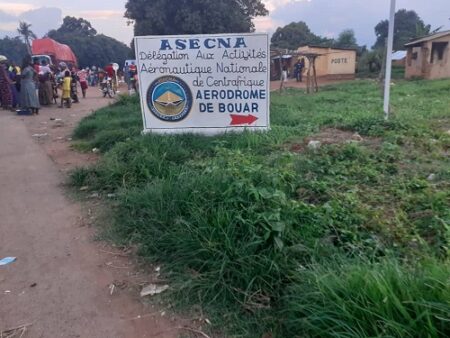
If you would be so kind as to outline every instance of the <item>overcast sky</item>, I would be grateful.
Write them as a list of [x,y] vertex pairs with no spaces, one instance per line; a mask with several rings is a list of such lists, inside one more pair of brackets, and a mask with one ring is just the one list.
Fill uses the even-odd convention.
[[[256,23],[257,31],[264,32],[273,32],[277,27],[296,21],[305,21],[314,33],[329,37],[335,37],[343,30],[349,28],[354,29],[359,43],[371,46],[375,42],[374,27],[379,21],[388,17],[389,6],[390,0],[263,0],[270,11],[269,17],[257,18]],[[123,16],[126,0],[0,0],[0,35],[16,35],[15,31],[19,20],[24,20],[32,24],[32,29],[40,36],[44,34],[49,30],[59,27],[64,16],[68,15],[86,18],[101,33],[114,37],[128,44],[131,40],[133,35],[132,27],[128,26]],[[416,11],[424,20],[435,28],[442,26],[446,29],[450,29],[450,0],[397,0],[397,9],[404,8]]]

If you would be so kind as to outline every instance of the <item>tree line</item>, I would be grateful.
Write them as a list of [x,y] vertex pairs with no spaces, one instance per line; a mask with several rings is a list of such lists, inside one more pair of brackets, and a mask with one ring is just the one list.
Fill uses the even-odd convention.
[[[80,67],[89,67],[94,65],[102,67],[111,62],[116,62],[120,64],[124,64],[125,60],[132,56],[131,48],[123,43],[117,40],[102,34],[98,34],[89,21],[81,18],[66,16],[63,20],[62,24],[58,29],[49,31],[44,37],[48,37],[53,39],[60,43],[66,44],[71,47],[77,58]],[[20,22],[17,31],[20,36],[0,38],[0,54],[6,55],[5,56],[19,65],[26,54],[31,53],[31,41],[37,38],[33,32],[31,25],[25,22]]]
[[96,65],[102,67],[111,62],[115,62],[123,66],[126,59],[130,58],[132,54],[131,48],[123,43],[117,40],[102,34],[98,34],[89,21],[82,19],[68,16],[64,18],[63,23],[60,28],[48,32],[47,36],[61,43],[69,45],[77,57],[80,66],[85,67]]
[[[365,46],[358,45],[353,29],[347,29],[340,33],[337,39],[330,39],[314,34],[304,21],[290,23],[283,27],[279,27],[273,35],[271,41],[273,47],[284,49],[296,50],[298,47],[308,45],[316,45],[325,47],[346,48],[352,48],[357,51],[358,59],[358,71],[366,73],[376,73],[380,71],[388,32],[389,20],[381,20],[374,28],[374,32],[377,40],[370,50]],[[412,40],[437,32],[440,28],[432,30],[431,25],[426,24],[415,11],[411,10],[401,9],[395,13],[395,23],[394,42],[393,49],[396,51],[405,49],[404,45]]]
[[[253,20],[259,16],[266,16],[268,12],[262,0],[182,0],[178,1],[164,0],[127,0],[124,16],[128,19],[128,23],[134,26],[134,35],[164,35],[189,34],[234,33],[251,32],[255,30]],[[122,63],[133,54],[132,49],[121,42],[97,32],[86,19],[66,16],[60,28],[48,32],[47,36],[70,46],[78,58],[80,66],[103,65],[112,61]],[[314,34],[304,21],[294,22],[279,28],[275,31],[271,39],[271,46],[275,48],[289,49],[294,50],[301,46],[308,45],[315,45],[342,48],[355,48],[370,70],[377,71],[381,66],[381,55],[384,47],[388,29],[388,20],[382,20],[374,28],[376,40],[370,52],[366,46],[358,45],[353,29],[345,29],[335,40]],[[416,12],[403,9],[397,12],[395,17],[396,25],[394,40],[394,50],[404,50],[404,44],[413,39],[429,34],[433,32],[430,25],[425,24]],[[34,38],[29,26],[22,22],[18,32],[24,38],[8,37],[0,40],[0,51],[13,60],[18,61],[25,53],[30,40]]]
[[[186,34],[254,32],[253,19],[258,16],[263,16],[268,14],[263,2],[259,0],[181,0],[176,2],[168,0],[127,0],[125,15],[134,26],[135,35],[163,35]],[[388,31],[388,20],[382,20],[373,28],[377,40],[370,50],[365,46],[358,45],[354,31],[350,29],[343,30],[336,39],[327,38],[313,33],[304,21],[294,22],[279,28],[275,31],[271,39],[271,47],[276,48],[294,50],[302,46],[311,45],[340,48],[352,48],[357,50],[359,62],[359,69],[365,68],[367,72],[378,72],[381,67],[385,43]],[[416,12],[402,9],[396,13],[395,18],[396,27],[394,39],[394,50],[403,50],[405,43],[433,32],[430,25],[425,24]]]
[[[305,22],[301,21],[291,23],[283,27],[279,27],[273,35],[271,41],[273,47],[288,49],[296,49],[301,46],[310,45],[315,45],[331,47],[350,48],[362,48],[357,43],[353,29],[344,30],[336,39],[330,39],[313,34]],[[412,40],[432,33],[431,25],[426,25],[416,12],[411,10],[402,9],[396,12],[395,19],[394,50],[403,50],[405,44]],[[376,37],[376,42],[371,48],[375,50],[380,48],[384,48],[386,39],[388,34],[388,20],[382,20],[375,26],[374,30]]]

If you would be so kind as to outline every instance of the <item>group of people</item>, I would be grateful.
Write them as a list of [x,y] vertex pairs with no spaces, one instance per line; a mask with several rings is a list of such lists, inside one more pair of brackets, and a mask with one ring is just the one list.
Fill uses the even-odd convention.
[[50,65],[46,59],[34,59],[28,55],[24,58],[21,67],[9,60],[4,56],[0,55],[0,105],[3,109],[16,110],[32,114],[38,114],[41,107],[60,103],[59,108],[71,107],[72,103],[79,103],[78,88],[81,88],[82,97],[85,98],[88,87],[100,85],[106,78],[111,79],[114,89],[117,90],[118,79],[123,77],[128,87],[129,93],[137,92],[137,68],[134,61],[125,64],[123,70],[117,73],[113,63],[106,65],[103,69],[95,66],[79,70],[72,65],[62,62],[58,65]]
[[[86,70],[76,70],[73,66],[62,63],[57,66],[49,65],[46,60],[33,60],[29,55],[24,58],[21,67],[10,61],[4,56],[0,56],[0,104],[3,109],[18,110],[24,113],[39,114],[40,107],[57,104],[57,100],[60,96],[60,107],[70,107],[72,103],[79,103],[78,94],[78,84],[80,84],[83,97],[86,98],[86,91],[88,87]],[[62,94],[57,93],[59,88]]]
[[95,66],[86,69],[87,82],[89,86],[95,86],[100,85],[106,79],[110,79],[113,87],[116,92],[117,88],[120,81],[126,82],[130,95],[134,90],[136,93],[137,87],[137,67],[134,61],[128,62],[127,60],[122,70],[114,67],[116,65],[118,68],[118,65],[111,62],[102,68]]
[[123,70],[124,80],[128,87],[128,91],[131,96],[133,93],[137,93],[138,89],[138,82],[137,67],[135,63],[135,61],[126,61]]
[[[293,77],[295,78],[297,82],[302,82],[303,74],[305,67],[305,59],[303,58],[299,58],[294,65],[293,73]],[[290,76],[289,71],[289,67],[290,69],[288,62],[283,62],[282,67],[282,82],[287,81]]]
[[[118,70],[118,65],[114,63],[110,63],[103,68],[92,67],[90,73],[90,78],[93,79],[93,86],[97,83],[101,84],[105,79],[111,79],[114,91],[117,91],[118,83],[121,81],[126,83],[128,88],[129,95],[132,95],[133,93],[137,93],[138,84],[137,67],[134,60],[126,61],[122,70]],[[116,66],[117,68],[113,67]]]
[[11,62],[4,56],[0,56],[0,104],[3,109],[9,109],[13,110],[20,106],[21,108],[29,110],[31,114],[39,114],[40,104],[38,97],[38,88],[37,75],[31,57],[27,57],[23,59],[22,67],[17,66],[15,63]]

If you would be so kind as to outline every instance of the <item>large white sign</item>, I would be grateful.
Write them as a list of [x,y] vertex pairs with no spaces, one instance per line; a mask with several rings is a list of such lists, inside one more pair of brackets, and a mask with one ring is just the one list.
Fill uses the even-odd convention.
[[160,36],[135,37],[135,44],[141,102],[145,132],[174,133],[191,133],[216,134],[228,131],[265,130],[269,128],[269,108],[270,84],[269,80],[270,66],[269,39],[267,34],[228,34],[224,35]]

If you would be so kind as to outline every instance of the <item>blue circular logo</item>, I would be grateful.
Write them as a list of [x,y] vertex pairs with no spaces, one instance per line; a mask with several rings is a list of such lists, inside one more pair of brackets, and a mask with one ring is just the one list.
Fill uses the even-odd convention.
[[150,110],[154,116],[161,120],[171,122],[177,122],[182,120],[187,117],[191,110],[193,101],[191,91],[187,84],[182,80],[173,76],[164,76],[155,80],[148,88],[146,101]]

